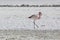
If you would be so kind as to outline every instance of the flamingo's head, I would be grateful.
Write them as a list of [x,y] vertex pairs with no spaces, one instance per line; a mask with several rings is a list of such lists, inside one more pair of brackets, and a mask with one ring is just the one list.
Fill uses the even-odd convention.
[[39,12],[39,16],[43,15],[41,14],[43,13]]

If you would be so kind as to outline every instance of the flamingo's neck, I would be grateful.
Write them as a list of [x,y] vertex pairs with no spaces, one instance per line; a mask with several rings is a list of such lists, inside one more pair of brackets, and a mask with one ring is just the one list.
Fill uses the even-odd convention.
[[40,19],[42,15],[43,14],[39,13],[38,19]]
[[39,14],[38,19],[40,19],[40,15]]

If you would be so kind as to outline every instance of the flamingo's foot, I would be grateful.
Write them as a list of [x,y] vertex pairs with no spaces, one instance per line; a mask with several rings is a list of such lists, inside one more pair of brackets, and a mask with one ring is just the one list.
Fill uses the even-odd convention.
[[35,30],[35,27],[34,28]]

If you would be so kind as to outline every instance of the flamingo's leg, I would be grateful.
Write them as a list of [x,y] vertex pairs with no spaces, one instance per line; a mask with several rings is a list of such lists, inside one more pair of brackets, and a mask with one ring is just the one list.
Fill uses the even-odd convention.
[[34,30],[35,28],[35,20],[33,21],[34,25]]
[[39,27],[35,22],[36,27],[39,28]]

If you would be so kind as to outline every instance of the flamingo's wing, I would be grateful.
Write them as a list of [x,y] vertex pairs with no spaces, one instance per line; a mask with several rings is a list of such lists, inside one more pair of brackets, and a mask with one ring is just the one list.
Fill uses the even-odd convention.
[[27,18],[31,18],[36,15],[33,15]]

